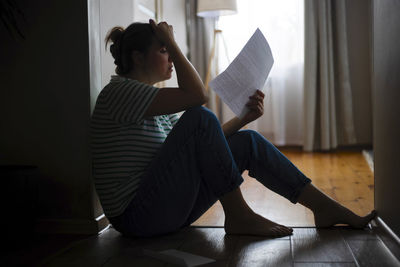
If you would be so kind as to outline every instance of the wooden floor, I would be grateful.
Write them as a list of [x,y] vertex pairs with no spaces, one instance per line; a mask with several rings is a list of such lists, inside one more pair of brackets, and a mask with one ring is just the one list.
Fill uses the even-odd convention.
[[[354,266],[400,266],[400,249],[398,243],[391,243],[392,237],[374,224],[369,228],[359,230],[337,227],[323,230],[305,226],[313,226],[312,215],[300,205],[294,205],[264,188],[252,178],[247,177],[242,188],[246,199],[257,212],[280,223],[295,226],[293,236],[276,239],[250,236],[231,236],[225,235],[224,229],[214,225],[223,225],[223,213],[218,204],[197,221],[196,225],[204,225],[213,227],[190,226],[175,233],[153,238],[125,238],[111,227],[99,235],[82,237],[60,236],[39,237],[34,241],[25,243],[22,248],[12,249],[9,245],[3,262],[4,266],[109,266],[177,266],[166,262],[149,257],[143,250],[158,252],[169,249],[173,249],[213,259],[216,261],[202,266]],[[321,188],[328,194],[356,212],[363,215],[373,208],[373,176],[361,154],[353,152],[323,153],[302,153],[297,151],[283,150],[284,154]]]
[[[333,198],[360,215],[364,215],[370,212],[374,207],[374,184],[373,175],[362,153],[358,151],[343,151],[331,153],[306,153],[298,150],[290,149],[282,149],[281,152],[293,162],[306,176],[310,178],[317,187]],[[294,205],[289,201],[266,188],[255,179],[248,176],[246,171],[243,176],[245,180],[241,187],[244,197],[251,207],[258,213],[274,221],[285,225],[297,227],[314,226],[313,217],[311,211],[299,204]],[[224,220],[224,216],[221,204],[218,202],[192,225],[198,226],[223,226]]]
[[77,266],[102,266],[106,267],[139,266],[177,266],[170,263],[147,256],[145,250],[156,252],[173,249],[215,260],[216,261],[201,266],[241,266],[246,267],[269,266],[277,267],[292,266],[381,266],[400,266],[398,258],[384,244],[376,228],[361,230],[351,230],[342,228],[318,230],[314,228],[295,228],[292,236],[276,239],[248,236],[227,236],[222,228],[203,228],[187,227],[179,232],[155,238],[125,238],[112,228],[99,235],[86,238],[72,243],[57,253],[49,256],[36,264],[27,257],[7,257],[3,266],[46,266],[50,267]]

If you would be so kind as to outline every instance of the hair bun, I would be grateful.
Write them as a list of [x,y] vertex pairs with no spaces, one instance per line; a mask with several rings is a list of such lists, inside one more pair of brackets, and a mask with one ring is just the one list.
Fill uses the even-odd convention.
[[105,39],[105,43],[106,49],[108,44],[111,40],[112,44],[110,47],[110,51],[114,59],[114,64],[115,64],[120,68],[122,68],[121,53],[121,39],[124,32],[124,28],[119,26],[112,28],[107,34]]
[[111,47],[114,45],[119,46],[119,44],[121,40],[122,36],[124,32],[124,30],[122,27],[118,26],[113,28],[107,33],[105,40],[105,45],[107,49],[107,45],[110,41],[114,44],[110,46],[110,49],[112,49]]
[[121,52],[120,54],[120,49],[119,42],[117,42],[118,44],[117,46],[115,43],[110,46],[110,51],[112,55],[115,60],[114,59],[114,64],[118,65],[116,66],[120,65],[121,61],[120,56]]
[[106,41],[110,40],[114,43],[118,42],[121,38],[122,35],[124,31],[124,28],[123,28],[119,26],[112,28],[107,35],[106,40]]
[[116,66],[116,70],[115,70],[118,75],[123,75],[128,73],[133,69],[134,65],[132,56],[132,52],[136,51],[145,55],[149,48],[153,43],[156,39],[154,33],[150,24],[148,23],[134,22],[125,29],[123,27],[119,26],[114,27],[110,30],[108,32],[105,39],[105,46],[106,50],[109,43],[111,44],[109,49],[114,59],[114,63]]

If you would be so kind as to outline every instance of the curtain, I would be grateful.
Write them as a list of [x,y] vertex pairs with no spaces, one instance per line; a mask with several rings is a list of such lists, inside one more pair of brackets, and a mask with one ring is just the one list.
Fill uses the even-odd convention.
[[[274,57],[274,64],[264,88],[260,88],[265,93],[264,108],[264,115],[254,122],[250,123],[247,128],[256,130],[276,145],[303,145],[303,78],[304,56],[304,2],[297,0],[237,0],[238,14],[231,16],[220,16],[218,27],[223,30],[223,36],[227,44],[229,57],[232,61],[258,27],[262,31],[269,43]],[[226,59],[224,47],[221,46],[219,51],[220,67],[221,72],[227,67],[228,63]],[[222,122],[231,119],[234,115],[227,106],[223,104],[223,111]]]
[[340,134],[346,144],[354,144],[356,140],[354,125],[352,101],[352,88],[350,82],[346,21],[346,9],[344,0],[305,0],[305,62],[304,85],[304,144],[303,149],[306,151],[335,149],[338,145],[338,134]]
[[215,19],[211,18],[201,18],[196,15],[197,4],[197,0],[186,0],[186,13],[187,35],[188,39],[187,41],[189,50],[188,51],[188,58],[192,64],[198,72],[204,82],[207,70],[208,59],[212,43],[213,33],[215,25]]

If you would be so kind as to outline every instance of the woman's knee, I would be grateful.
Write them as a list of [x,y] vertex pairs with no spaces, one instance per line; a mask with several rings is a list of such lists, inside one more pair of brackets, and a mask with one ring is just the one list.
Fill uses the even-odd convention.
[[183,114],[181,118],[182,119],[187,119],[194,122],[209,123],[216,123],[220,124],[217,118],[213,112],[206,108],[202,106],[195,106],[197,107],[192,107],[186,110]]
[[247,130],[241,130],[236,133],[238,140],[234,140],[240,143],[242,147],[244,145],[245,145],[250,148],[250,151],[254,152],[261,148],[261,147],[266,148],[273,146],[271,142],[269,142],[266,138],[256,131],[255,130],[251,130],[245,129]]
[[236,133],[242,138],[245,139],[246,143],[252,143],[256,142],[261,138],[263,138],[257,131],[253,130],[245,129],[247,130],[241,130]]

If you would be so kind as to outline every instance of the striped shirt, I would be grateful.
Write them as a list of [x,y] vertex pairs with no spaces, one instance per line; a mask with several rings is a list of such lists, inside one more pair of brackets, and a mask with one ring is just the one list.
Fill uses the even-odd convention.
[[106,216],[113,217],[120,215],[125,209],[135,195],[143,175],[148,165],[155,155],[179,118],[178,114],[163,115],[144,118],[144,114],[159,89],[155,87],[133,80],[114,75],[109,83],[99,94],[91,120],[93,168],[94,183]]

